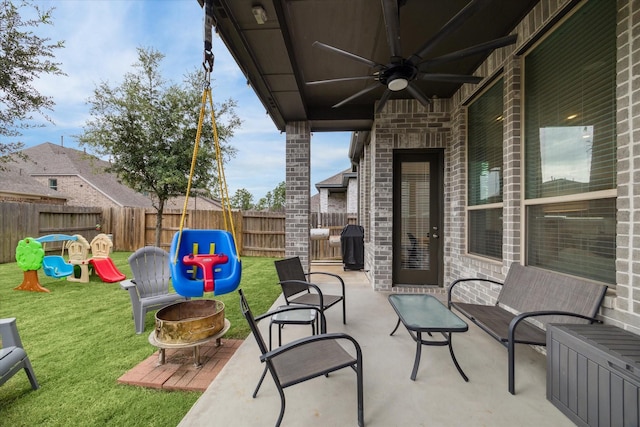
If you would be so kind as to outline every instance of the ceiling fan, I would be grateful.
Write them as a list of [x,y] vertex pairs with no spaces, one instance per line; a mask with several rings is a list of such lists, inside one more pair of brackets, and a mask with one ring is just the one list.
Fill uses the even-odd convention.
[[415,80],[424,80],[459,83],[479,83],[484,77],[468,75],[433,73],[427,70],[433,65],[451,61],[486,52],[515,43],[518,35],[506,36],[430,59],[424,59],[438,42],[454,32],[468,19],[485,0],[472,0],[454,16],[432,37],[423,44],[418,51],[406,58],[402,56],[399,30],[400,26],[399,17],[399,5],[405,4],[406,0],[381,0],[384,20],[391,53],[389,63],[382,64],[339,48],[315,41],[312,46],[341,55],[355,61],[366,64],[374,70],[371,75],[339,78],[307,82],[307,85],[318,85],[339,82],[362,80],[371,80],[375,83],[333,105],[334,109],[351,101],[384,85],[386,88],[376,108],[376,113],[380,112],[392,94],[405,89],[425,107],[432,102],[415,84]]

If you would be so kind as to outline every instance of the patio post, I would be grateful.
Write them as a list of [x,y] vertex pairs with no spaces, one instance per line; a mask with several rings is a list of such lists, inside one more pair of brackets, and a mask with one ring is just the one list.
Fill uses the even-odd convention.
[[286,123],[286,197],[285,220],[285,257],[299,256],[305,271],[309,272],[310,262],[310,226],[309,222],[310,206],[310,124],[304,121]]

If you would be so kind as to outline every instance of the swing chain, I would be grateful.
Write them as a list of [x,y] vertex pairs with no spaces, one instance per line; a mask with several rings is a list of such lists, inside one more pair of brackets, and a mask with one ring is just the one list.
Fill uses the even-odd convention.
[[210,85],[211,71],[205,68],[205,70],[203,84],[203,91],[207,92],[208,91],[210,90]]
[[210,88],[210,75],[213,69],[214,61],[215,58],[213,53],[212,36],[212,28],[214,24],[213,14],[212,10],[213,6],[212,2],[209,0],[205,2],[204,9],[205,14],[204,19],[204,45],[203,62],[202,64],[205,71],[205,89]]

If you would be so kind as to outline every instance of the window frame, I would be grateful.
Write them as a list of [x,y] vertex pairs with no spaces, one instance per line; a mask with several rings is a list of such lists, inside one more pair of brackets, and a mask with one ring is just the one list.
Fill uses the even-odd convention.
[[[613,199],[615,204],[618,195],[617,186],[617,167],[613,171],[613,188],[552,196],[545,196],[534,198],[527,198],[527,175],[528,171],[527,146],[527,100],[526,93],[527,89],[525,76],[526,70],[526,61],[530,54],[534,52],[536,48],[562,27],[568,20],[584,7],[586,3],[584,3],[572,8],[554,25],[522,54],[520,59],[521,69],[521,85],[522,89],[521,104],[521,128],[522,142],[521,159],[522,171],[520,179],[521,189],[521,205],[522,219],[520,223],[523,238],[521,249],[521,261],[525,264],[529,264],[530,223],[529,216],[531,207],[579,202],[587,202],[597,200]],[[615,289],[615,269],[616,256],[614,252],[614,274],[613,281],[604,283]],[[617,100],[614,94],[614,106],[613,117],[617,112]],[[537,267],[556,271],[548,266],[538,265]],[[617,148],[617,132],[614,138],[614,144]],[[613,238],[617,238],[617,231],[614,231]],[[614,130],[616,124],[614,118]],[[614,63],[614,70],[617,68]]]

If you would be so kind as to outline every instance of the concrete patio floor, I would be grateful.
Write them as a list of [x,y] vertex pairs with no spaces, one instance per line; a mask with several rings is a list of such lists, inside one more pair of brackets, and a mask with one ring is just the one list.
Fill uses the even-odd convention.
[[[387,294],[373,291],[362,272],[344,271],[340,265],[313,265],[312,271],[331,271],[344,277],[347,288],[347,325],[342,325],[340,308],[334,307],[326,312],[329,332],[345,332],[358,340],[363,350],[365,424],[370,427],[451,426],[568,426],[575,425],[546,399],[546,357],[523,344],[516,347],[516,396],[507,392],[507,350],[470,322],[468,332],[453,335],[453,347],[459,363],[469,378],[468,384],[461,378],[450,357],[447,347],[423,347],[421,361],[415,383],[409,379],[417,346],[402,326],[393,336],[389,335],[398,320],[387,300]],[[259,350],[253,337],[249,336],[180,423],[182,427],[209,426],[273,426],[277,420],[280,404],[277,390],[268,374],[257,398],[253,399],[252,393],[264,367],[259,361]],[[286,408],[282,426],[357,426],[355,373],[347,368],[326,377],[321,377],[285,389]],[[283,330],[283,342],[309,334],[309,326],[286,326]],[[266,340],[269,324],[265,319],[260,325]],[[338,290],[328,285],[322,288],[329,294]],[[274,305],[283,304],[280,298]]]

